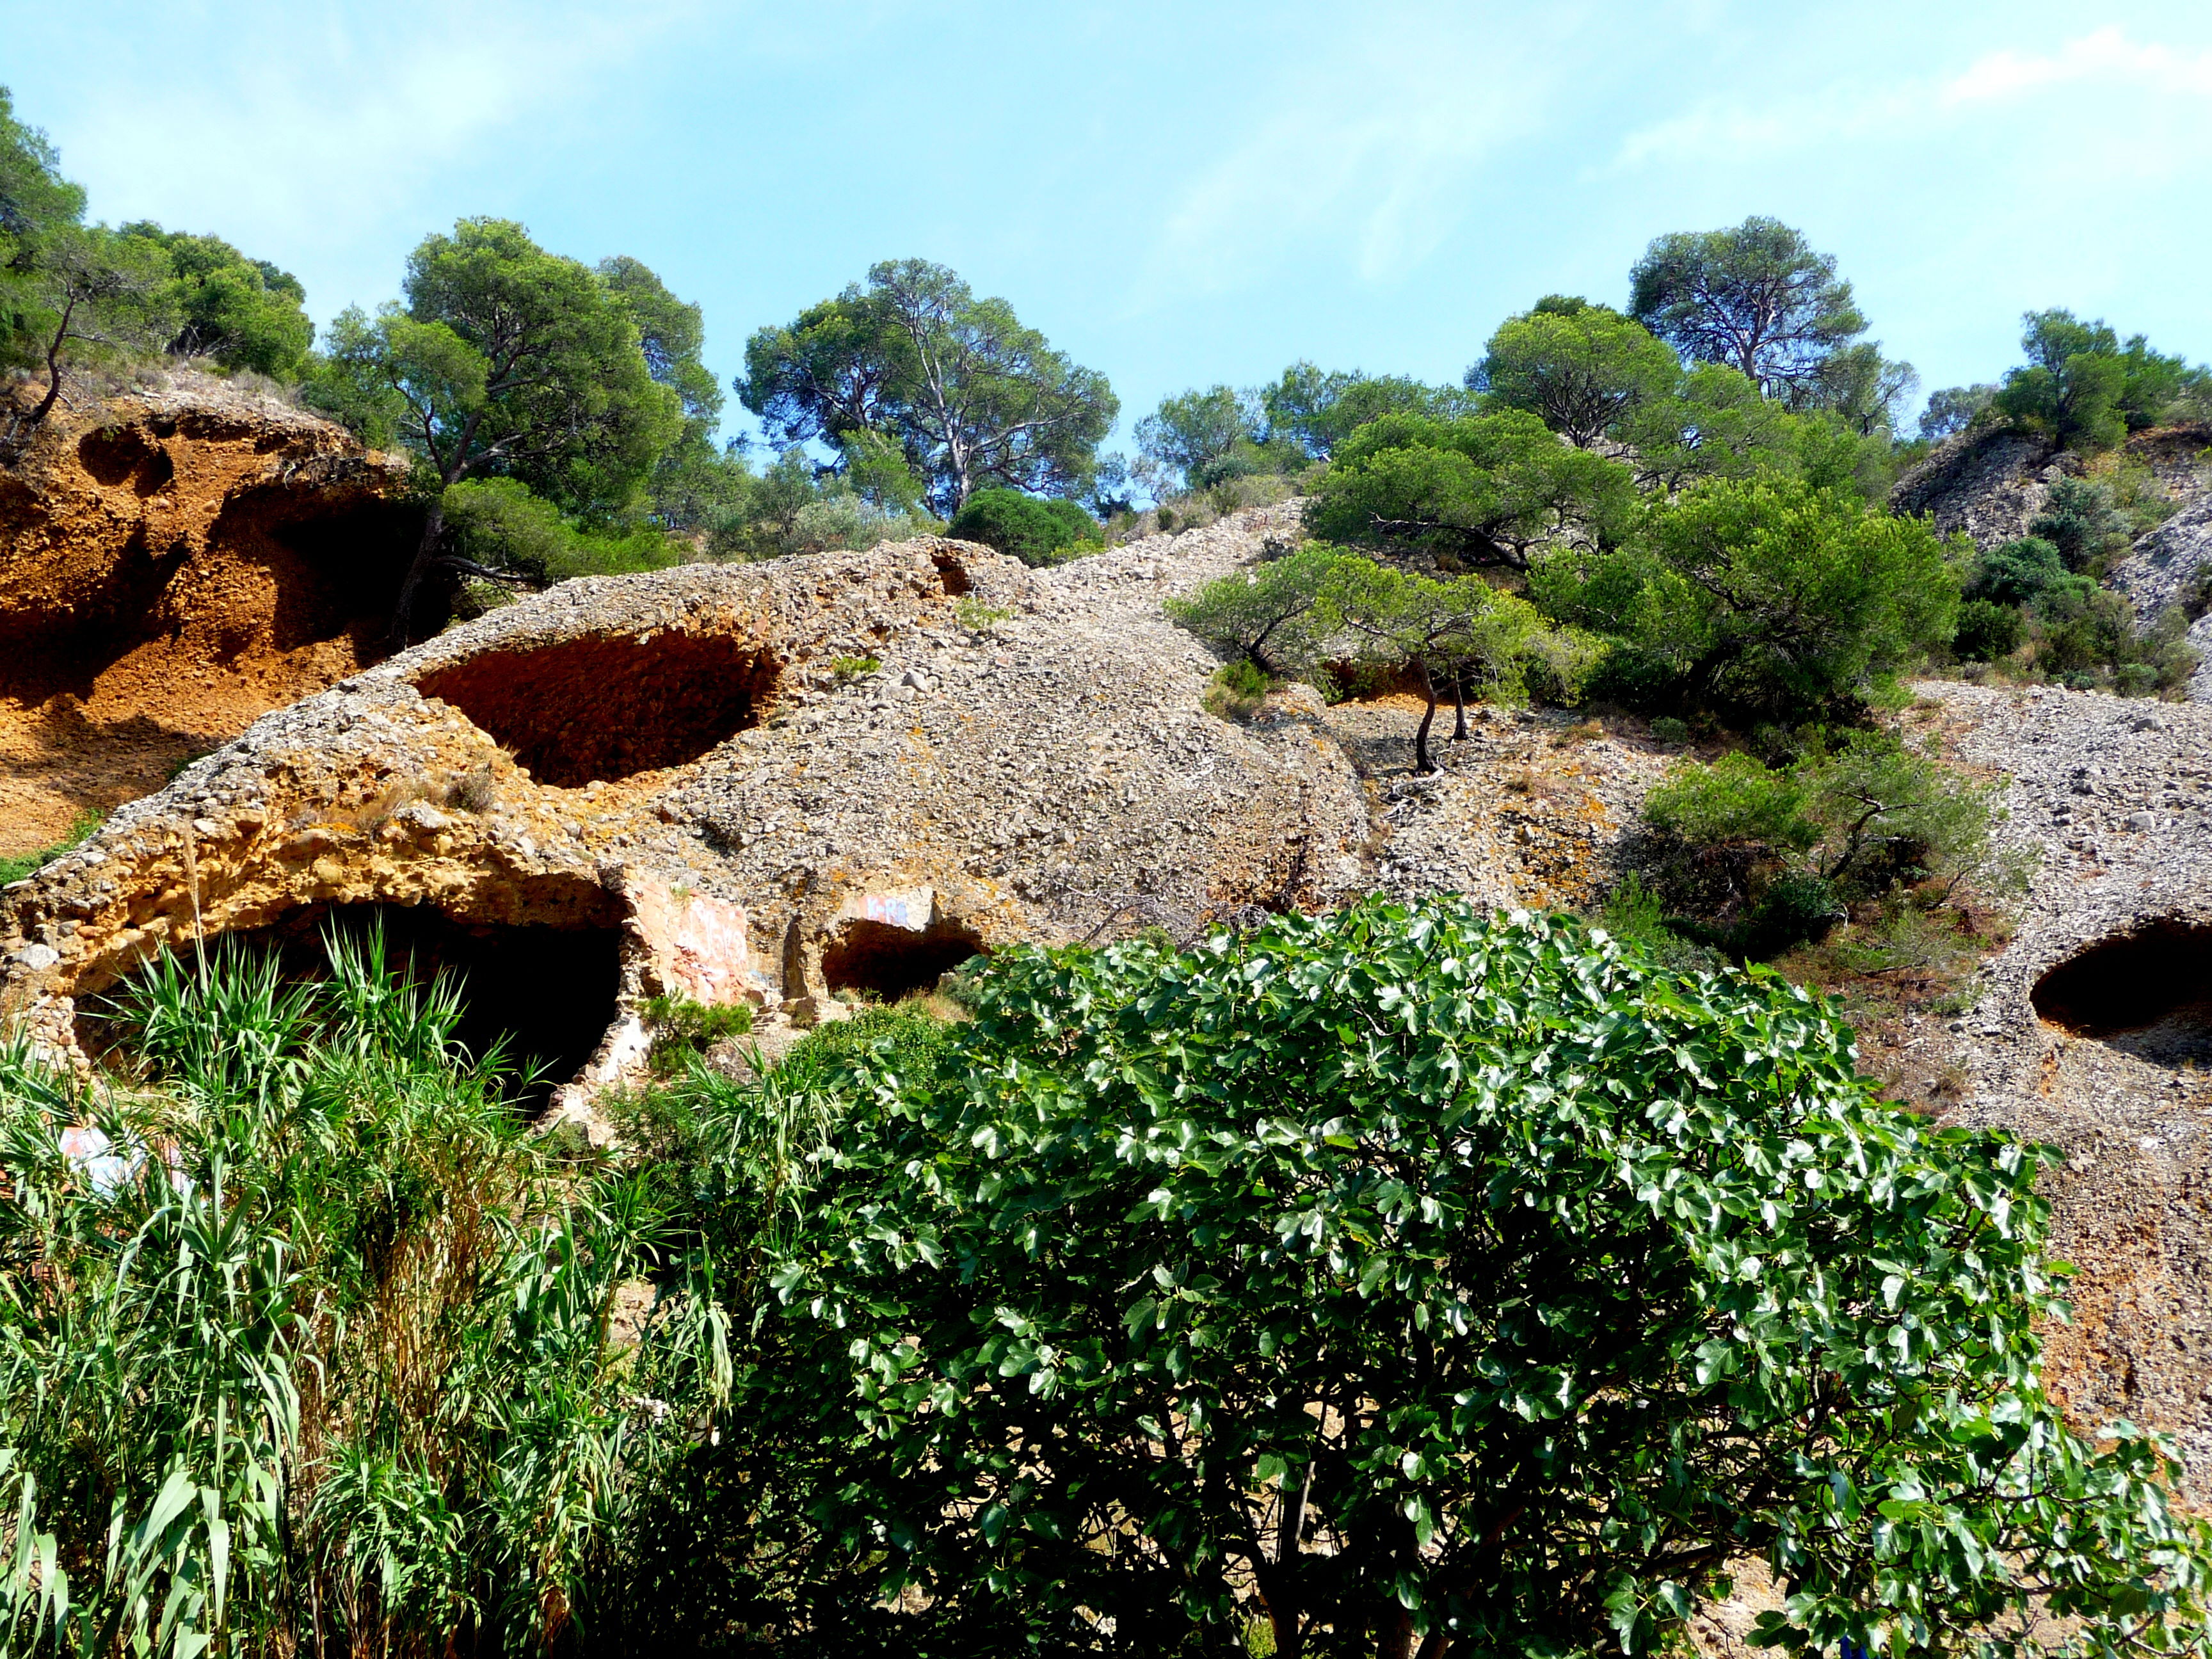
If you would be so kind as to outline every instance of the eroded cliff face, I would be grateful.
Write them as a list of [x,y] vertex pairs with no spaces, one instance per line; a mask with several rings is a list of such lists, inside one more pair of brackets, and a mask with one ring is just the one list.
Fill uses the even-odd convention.
[[[750,567],[702,567],[570,583],[455,630],[269,717],[154,796],[121,808],[94,840],[0,897],[0,955],[7,999],[45,1042],[81,1056],[98,1048],[98,1000],[153,955],[237,934],[308,952],[325,931],[381,926],[417,957],[468,970],[473,985],[537,987],[495,1022],[557,1074],[588,1086],[620,1074],[641,1052],[639,1005],[665,990],[806,1019],[836,1015],[838,993],[897,996],[976,952],[1024,939],[1060,940],[1167,912],[1194,919],[1249,905],[1322,907],[1364,888],[1370,823],[1363,786],[1310,702],[1285,701],[1267,723],[1246,728],[1205,714],[1199,702],[1214,660],[1159,614],[1158,569],[1128,558],[1060,585],[975,544],[928,540]],[[1114,575],[1118,611],[1085,586]],[[562,1107],[586,1111],[584,1085]]]
[[379,648],[408,533],[400,463],[367,453],[341,428],[273,400],[253,398],[212,378],[180,373],[167,388],[120,395],[88,414],[56,413],[22,455],[0,471],[0,856],[49,844],[84,810],[104,811],[158,787],[178,762],[228,740],[259,715],[360,670]]

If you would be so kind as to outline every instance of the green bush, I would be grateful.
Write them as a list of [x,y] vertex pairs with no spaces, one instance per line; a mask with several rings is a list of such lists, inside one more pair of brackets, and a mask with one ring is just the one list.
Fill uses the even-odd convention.
[[1709,765],[1690,763],[1680,766],[1647,797],[1644,812],[1646,822],[1678,842],[1699,848],[1738,842],[1802,854],[1819,839],[1821,826],[1809,815],[1805,784],[1791,774],[1773,772],[1750,755],[1739,752],[1724,755]]
[[753,1026],[753,1010],[745,1003],[708,1005],[685,996],[665,994],[649,999],[643,1013],[652,1034],[651,1065],[655,1076],[668,1077],[687,1068],[693,1056],[702,1054],[723,1039],[750,1033]]
[[2129,520],[2114,505],[2110,489],[2099,481],[2063,476],[2051,485],[2041,509],[2029,524],[2029,535],[2056,547],[2069,570],[2095,574],[2105,557],[2124,548],[2130,538]]
[[1851,497],[1792,478],[1765,475],[1745,480],[1723,478],[1693,487],[1653,513],[1637,545],[1609,551],[1553,550],[1532,563],[1528,594],[1550,616],[1618,642],[1595,692],[1643,708],[1707,708],[1744,723],[1855,718],[1881,683],[1951,641],[1960,589],[1949,550],[1923,522],[1862,507]]
[[1227,720],[1247,720],[1260,709],[1273,684],[1268,676],[1247,659],[1241,659],[1221,666],[1211,678],[1202,700],[1206,708]]
[[1380,901],[1172,955],[1143,946],[1001,954],[981,981],[977,1018],[933,1084],[875,1078],[773,1255],[763,1333],[782,1358],[740,1381],[756,1481],[732,1465],[717,1519],[815,1578],[775,1624],[784,1653],[1191,1653],[1232,1651],[1257,1612],[1277,1653],[1668,1651],[1727,1581],[1680,1563],[1758,1557],[1796,1588],[1759,1622],[1760,1641],[1818,1651],[1847,1637],[1906,1659],[2025,1617],[2052,1583],[2089,1627],[2197,1649],[2207,1528],[2166,1508],[2167,1455],[2128,1428],[2100,1448],[2072,1431],[2040,1383],[2038,1320],[2051,1316],[2038,1152],[1999,1132],[1930,1128],[1873,1097],[1843,1021],[1772,975],[1669,975],[1558,921],[1486,919],[1455,899],[1405,910]]
[[2017,606],[2033,602],[2046,586],[2067,575],[2068,565],[2059,549],[2051,542],[2036,536],[2014,540],[1983,555],[1978,562],[1972,590],[1973,596],[2004,605]]
[[2030,613],[2034,668],[2056,681],[2079,689],[2107,687],[2134,696],[2172,691],[2186,684],[2198,663],[2197,653],[2187,643],[2188,619],[2180,607],[2172,607],[2148,628],[2138,627],[2134,610],[2124,597],[2081,577],[2068,576],[2045,588]]
[[1930,880],[1943,883],[1942,896],[1972,877],[2002,889],[2017,874],[1991,841],[1996,793],[1948,769],[1936,757],[1881,732],[1850,732],[1833,744],[1813,732],[1795,760],[1777,769],[1744,753],[1726,754],[1712,763],[1681,763],[1646,799],[1644,816],[1657,837],[1655,883],[1663,900],[1706,939],[1739,955],[1765,957],[1823,933],[1853,904]]
[[1029,495],[1015,490],[996,488],[976,490],[951,521],[946,533],[953,538],[980,542],[1034,567],[1060,563],[1099,544],[1098,525],[1079,503],[1065,499]]
[[441,497],[451,552],[471,563],[543,587],[580,575],[628,574],[666,568],[678,562],[677,550],[662,532],[646,527],[620,534],[597,532],[580,528],[515,478],[495,477],[459,483],[447,488]]
[[2019,648],[2026,635],[2027,621],[2017,605],[1977,599],[1961,605],[1954,646],[1954,653],[1963,661],[1990,662],[2008,656]]

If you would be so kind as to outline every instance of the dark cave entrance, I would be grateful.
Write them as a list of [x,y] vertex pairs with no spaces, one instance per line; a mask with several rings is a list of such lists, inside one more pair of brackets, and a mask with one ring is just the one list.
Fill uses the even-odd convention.
[[492,651],[426,675],[415,683],[422,696],[441,698],[504,747],[540,782],[571,788],[688,763],[759,720],[777,685],[781,665],[757,644],[725,635],[695,635],[666,630],[654,635],[586,637],[523,650]]
[[359,942],[380,927],[388,963],[420,982],[447,971],[461,980],[462,1012],[455,1037],[471,1056],[480,1058],[500,1042],[515,1074],[536,1076],[518,1097],[531,1109],[543,1107],[555,1087],[573,1079],[592,1055],[616,1014],[621,934],[617,926],[496,925],[458,920],[431,906],[368,902],[309,905],[288,913],[269,926],[224,933],[217,942],[276,952],[289,980],[316,980],[329,975],[326,939],[331,933]]
[[2212,1052],[2212,927],[2164,919],[2093,945],[2043,975],[2032,988],[2031,1000],[2038,1016],[2076,1035],[2112,1042],[2147,1059],[2186,1059]]
[[820,962],[824,981],[830,991],[852,990],[890,1004],[912,993],[932,989],[944,974],[985,951],[974,931],[955,921],[937,921],[923,933],[865,918],[844,922],[824,944]]

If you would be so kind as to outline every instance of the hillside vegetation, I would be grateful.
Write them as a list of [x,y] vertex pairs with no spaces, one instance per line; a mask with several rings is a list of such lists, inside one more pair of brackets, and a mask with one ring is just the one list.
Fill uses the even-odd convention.
[[959,983],[973,1019],[946,1025],[918,1005],[831,1027],[750,1084],[701,1066],[621,1105],[614,1152],[523,1135],[501,1060],[456,1048],[459,986],[403,982],[369,945],[334,949],[327,982],[287,986],[271,963],[224,951],[166,965],[119,1008],[133,1073],[88,1092],[14,1049],[0,1055],[0,1159],[8,1178],[0,1406],[9,1529],[0,1565],[0,1627],[12,1652],[752,1651],[821,1654],[1654,1652],[1745,1555],[1797,1588],[1764,1638],[1925,1654],[2045,1604],[2112,1650],[2203,1650],[2199,1587],[2212,1536],[2166,1509],[2164,1454],[2132,1431],[2094,1447],[2063,1425],[2041,1393],[2033,1319],[2053,1308],[2033,1152],[1996,1134],[1930,1130],[1871,1097],[1832,1013],[1770,975],[1679,980],[1579,927],[1377,902],[1198,947],[1007,951]]
[[[2174,1444],[2126,1422],[2069,1422],[2044,1380],[2068,1268],[2049,1259],[2051,1149],[1885,1100],[1825,983],[1970,958],[2033,872],[1999,831],[1999,792],[1911,732],[1914,675],[2179,696],[2195,591],[2144,617],[2106,578],[2173,503],[2129,442],[2212,438],[2212,373],[2059,308],[2026,317],[2020,365],[1925,403],[1828,256],[1774,218],[1654,239],[1613,305],[1553,294],[1498,324],[1456,385],[1294,362],[1267,386],[1190,387],[1133,422],[1133,453],[1106,449],[1122,409],[1108,380],[941,264],[892,258],[749,341],[727,389],[703,363],[704,317],[637,258],[574,258],[489,216],[423,236],[386,301],[313,331],[296,280],[213,234],[105,223],[0,96],[0,468],[28,476],[122,386],[220,374],[394,480],[344,556],[377,565],[376,653],[572,578],[789,556],[949,531],[1042,571],[940,542],[746,574],[794,580],[740,641],[717,572],[567,590],[593,604],[699,579],[686,606],[451,661],[442,679],[402,658],[294,711],[315,741],[230,773],[145,897],[118,884],[172,855],[161,825],[132,818],[30,886],[9,957],[52,1018],[0,1029],[0,1655],[1155,1655],[1560,1659],[1680,1654],[1747,1563],[1778,1587],[1753,1637],[1800,1655],[2211,1656],[2212,1525],[2179,1508]],[[1551,706],[1556,747],[1626,731],[1644,757],[1626,860],[1583,916],[1481,912],[1462,895],[1358,901],[1390,817],[1465,758],[1478,703]],[[580,1132],[528,1120],[552,1078],[461,1041],[471,985],[416,976],[337,914],[401,899],[339,863],[376,872],[453,864],[587,912],[617,1032],[647,1046]],[[712,896],[739,963],[726,1006],[614,988],[655,856],[646,840],[754,873]],[[2024,534],[1982,540],[1892,506],[1905,471],[2010,445],[2043,468]],[[1042,948],[1009,932],[1111,830],[1115,918],[1167,918],[1116,944]],[[1252,872],[1200,884],[1210,922],[1157,897],[1171,844],[1243,836]],[[207,932],[286,915],[301,933],[328,915],[325,977]],[[536,966],[496,988],[586,1054],[598,1026]],[[311,755],[327,811],[266,805],[245,775]],[[629,781],[721,753],[724,782],[682,809]],[[129,979],[56,987],[88,918]],[[206,922],[200,873],[275,859],[289,886],[228,885]],[[1365,698],[1398,721],[1357,757],[1326,721]],[[1238,546],[1194,565],[1216,519],[1273,503]],[[951,908],[947,870],[995,896],[987,935]],[[428,731],[482,758],[431,787]],[[745,1050],[756,1001],[796,1046]],[[830,986],[825,940],[881,971]],[[532,611],[418,648],[465,653]],[[1316,754],[1340,787],[1340,817],[1314,814]],[[723,441],[732,392],[764,435]],[[781,1000],[751,965],[783,941]]]

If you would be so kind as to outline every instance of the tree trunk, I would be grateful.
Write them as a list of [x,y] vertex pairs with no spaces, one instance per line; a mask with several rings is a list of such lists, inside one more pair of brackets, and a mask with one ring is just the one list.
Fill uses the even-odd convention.
[[62,380],[58,356],[66,340],[76,300],[73,295],[66,305],[55,337],[46,349],[46,357],[49,373],[49,387],[29,418],[32,424],[42,422],[50,413],[58,401]]
[[417,550],[396,599],[391,632],[392,649],[403,650],[410,643],[410,632],[412,610],[416,594],[434,561],[443,529],[442,499],[431,503]]
[[1455,714],[1455,723],[1451,740],[1462,743],[1468,739],[1462,671],[1455,671],[1452,680]]
[[1438,770],[1431,757],[1429,744],[1430,733],[1440,702],[1425,662],[1417,658],[1416,663],[1425,702],[1425,713],[1415,734],[1415,772],[1427,775]]

